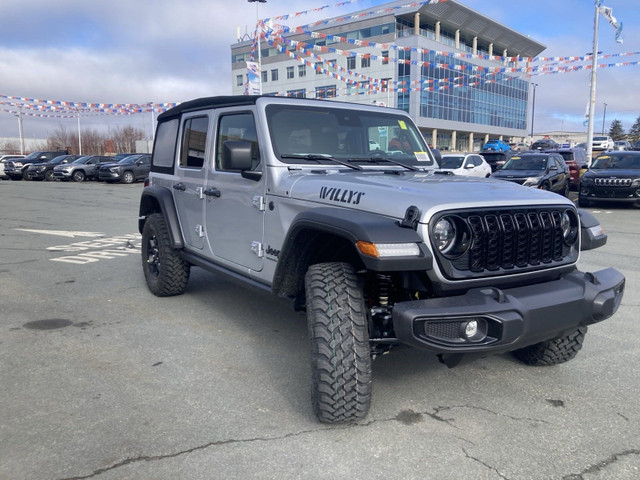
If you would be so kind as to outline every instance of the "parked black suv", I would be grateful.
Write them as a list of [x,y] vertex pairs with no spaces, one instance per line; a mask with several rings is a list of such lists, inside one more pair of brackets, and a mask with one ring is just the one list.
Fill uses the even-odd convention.
[[44,180],[51,181],[55,180],[53,174],[53,170],[56,165],[61,165],[73,162],[81,156],[79,155],[60,155],[47,162],[39,163],[33,163],[28,166],[25,172],[24,179],[27,180]]
[[551,191],[568,197],[570,186],[570,172],[568,167],[560,154],[551,152],[527,152],[521,154],[512,156],[510,160],[498,171],[492,174],[492,178],[511,181],[521,185],[533,187]]
[[502,166],[517,152],[510,150],[505,151],[483,151],[481,154],[491,167],[493,173],[494,172],[502,168]]
[[632,151],[612,151],[600,155],[596,157],[589,169],[581,178],[578,202],[581,207],[588,207],[594,202],[628,202],[640,207],[640,152]]
[[560,148],[560,145],[552,139],[541,139],[534,142],[531,146],[531,150],[549,150],[556,149]]
[[555,152],[560,154],[569,168],[571,177],[570,186],[572,190],[578,190],[580,183],[580,176],[588,167],[586,155],[586,151],[582,148],[561,148],[563,149],[552,150],[549,152]]
[[24,179],[28,165],[34,163],[40,163],[49,161],[58,156],[68,154],[68,151],[64,150],[59,150],[57,151],[35,151],[23,158],[5,162],[5,174],[12,180],[19,180]]
[[113,163],[101,164],[98,168],[98,180],[109,182],[118,182],[129,184],[133,183],[139,180],[144,180],[148,175],[150,170],[151,154],[135,154],[122,158],[119,162]]

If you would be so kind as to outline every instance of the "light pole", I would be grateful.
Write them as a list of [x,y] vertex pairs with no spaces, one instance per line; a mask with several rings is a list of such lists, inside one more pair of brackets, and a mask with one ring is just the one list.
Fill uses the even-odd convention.
[[259,93],[262,94],[262,81],[261,58],[261,46],[259,26],[260,21],[259,14],[259,3],[266,3],[268,0],[246,0],[250,3],[256,3],[256,33],[258,45],[258,60],[259,80],[258,85],[259,83]]
[[605,123],[606,115],[607,103],[603,103],[604,105],[603,123],[602,126],[602,134],[604,137],[605,133]]
[[538,85],[538,84],[534,83],[530,84],[533,86],[532,107],[531,128],[531,143],[535,142],[534,141],[533,136],[534,138],[534,127],[535,111],[536,89]]
[[18,118],[19,133],[20,139],[21,154],[24,154],[24,139],[23,128],[22,107],[20,107],[20,112],[16,115]]

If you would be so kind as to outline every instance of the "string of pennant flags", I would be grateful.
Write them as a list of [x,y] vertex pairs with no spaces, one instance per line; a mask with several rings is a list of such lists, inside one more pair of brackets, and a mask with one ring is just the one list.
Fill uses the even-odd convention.
[[[306,65],[320,73],[344,82],[347,87],[335,90],[348,95],[374,94],[383,91],[401,92],[478,86],[486,83],[507,82],[516,78],[575,72],[594,68],[591,64],[571,65],[592,60],[594,55],[551,57],[544,56],[530,57],[505,57],[480,53],[450,52],[402,46],[391,43],[380,43],[317,32],[312,29],[383,13],[391,13],[401,9],[414,8],[429,4],[443,3],[449,0],[423,0],[319,21],[296,27],[288,27],[277,23],[328,9],[356,3],[363,0],[346,0],[338,3],[284,15],[258,20],[250,56],[253,61],[261,40],[297,61]],[[50,100],[4,95],[0,95],[0,105],[6,106],[1,111],[15,115],[27,115],[37,117],[73,118],[90,115],[131,115],[143,113],[161,113],[179,104],[177,103],[94,103]],[[316,52],[351,57],[367,58],[371,60],[460,71],[466,74],[442,79],[435,78],[412,82],[396,81],[377,79],[338,65],[336,61],[319,56]],[[526,63],[524,67],[507,65],[491,67],[405,59],[354,50],[346,50],[288,38],[286,34],[299,34],[312,39],[324,39],[332,43],[399,52],[415,53],[453,59],[480,59],[512,64]],[[616,29],[618,38],[623,26],[612,16],[611,9],[601,6],[601,0],[596,0],[601,12]],[[639,60],[598,64],[597,69],[640,65]],[[639,56],[640,51],[598,55],[598,59]],[[254,71],[252,75],[257,76],[260,72]],[[249,70],[252,62],[247,62]]]

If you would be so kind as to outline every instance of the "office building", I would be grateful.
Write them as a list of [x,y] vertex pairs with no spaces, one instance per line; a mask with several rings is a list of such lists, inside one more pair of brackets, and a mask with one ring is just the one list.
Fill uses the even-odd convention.
[[444,150],[477,150],[488,138],[521,139],[527,136],[530,82],[526,76],[527,60],[540,54],[545,46],[453,0],[429,4],[425,2],[415,3],[400,0],[340,17],[331,18],[289,31],[271,22],[265,39],[261,40],[259,59],[254,41],[246,40],[232,45],[233,94],[245,93],[247,60],[261,64],[262,93],[310,98],[324,98],[370,104],[375,103],[407,110],[430,143]]

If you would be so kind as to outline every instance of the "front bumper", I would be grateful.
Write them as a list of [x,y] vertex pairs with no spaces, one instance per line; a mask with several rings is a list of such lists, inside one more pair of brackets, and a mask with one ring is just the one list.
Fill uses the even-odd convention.
[[[398,303],[393,308],[393,322],[397,340],[401,343],[432,351],[438,354],[461,354],[504,353],[560,336],[577,328],[605,320],[614,314],[620,304],[624,292],[625,278],[619,271],[611,268],[594,273],[572,272],[556,280],[533,285],[507,289],[489,288],[478,288],[470,290],[464,295]],[[478,335],[472,339],[466,339],[464,332],[465,326],[471,320],[477,321],[485,335]]]
[[100,170],[98,174],[98,179],[101,180],[107,181],[112,180],[118,180],[122,177],[121,176],[120,172],[105,171],[101,170]]
[[53,177],[57,179],[62,179],[62,180],[71,178],[73,171],[58,171],[54,170],[53,173]]

